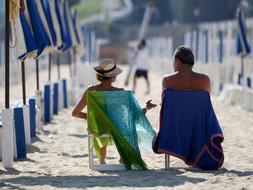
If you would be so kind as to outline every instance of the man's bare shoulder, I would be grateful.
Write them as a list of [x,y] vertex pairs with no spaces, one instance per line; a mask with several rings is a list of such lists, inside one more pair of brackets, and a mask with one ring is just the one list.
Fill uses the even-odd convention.
[[175,72],[173,73],[164,75],[163,78],[163,80],[169,80],[174,79],[177,74],[177,72]]
[[177,74],[176,72],[174,73],[168,74],[163,76],[162,83],[163,88],[167,88],[170,87],[174,80]]
[[210,81],[209,77],[206,75],[202,73],[200,73],[194,72],[195,77],[199,78],[206,81]]

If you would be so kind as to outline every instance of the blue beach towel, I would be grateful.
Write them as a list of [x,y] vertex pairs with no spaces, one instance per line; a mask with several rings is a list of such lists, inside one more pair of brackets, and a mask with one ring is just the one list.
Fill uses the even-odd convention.
[[163,101],[160,116],[160,129],[158,134],[153,143],[153,149],[155,153],[165,153],[182,159],[186,164],[206,170],[217,169],[221,167],[224,161],[224,157],[221,145],[223,139],[223,135],[214,111],[212,105],[209,93],[204,91],[183,91],[167,89],[163,93]]

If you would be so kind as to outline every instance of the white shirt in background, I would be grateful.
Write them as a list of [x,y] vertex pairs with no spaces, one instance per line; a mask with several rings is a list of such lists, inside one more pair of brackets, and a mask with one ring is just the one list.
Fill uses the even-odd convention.
[[136,58],[136,69],[143,70],[149,70],[149,64],[148,53],[147,48],[144,48],[139,50],[137,55]]

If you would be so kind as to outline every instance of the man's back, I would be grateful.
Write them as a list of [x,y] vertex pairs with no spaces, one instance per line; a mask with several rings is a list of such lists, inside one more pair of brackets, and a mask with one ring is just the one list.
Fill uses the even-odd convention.
[[210,93],[210,81],[207,75],[197,73],[190,71],[192,72],[186,71],[188,72],[184,72],[180,71],[182,72],[176,72],[170,75],[165,76],[163,79],[163,88],[170,88],[180,90],[198,90],[209,91]]

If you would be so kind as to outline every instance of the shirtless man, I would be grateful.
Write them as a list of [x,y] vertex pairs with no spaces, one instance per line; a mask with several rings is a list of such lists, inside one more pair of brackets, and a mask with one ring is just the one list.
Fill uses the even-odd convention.
[[170,88],[177,90],[199,90],[206,91],[210,92],[211,90],[210,80],[208,76],[194,72],[192,69],[193,69],[194,61],[194,56],[190,48],[188,48],[184,46],[179,46],[176,50],[174,54],[174,63],[173,65],[174,69],[174,73],[173,73],[169,75],[165,75],[163,78],[162,85],[163,89]]

